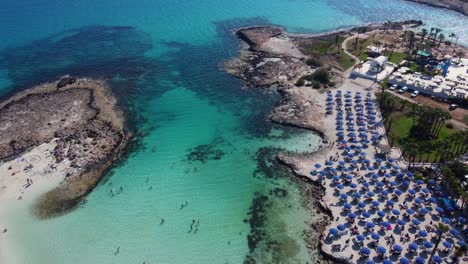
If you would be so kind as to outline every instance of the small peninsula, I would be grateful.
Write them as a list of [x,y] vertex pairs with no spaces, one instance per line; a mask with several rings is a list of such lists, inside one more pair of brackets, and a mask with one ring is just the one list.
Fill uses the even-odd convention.
[[0,200],[20,201],[37,198],[33,207],[34,214],[40,218],[47,218],[64,213],[78,205],[82,199],[98,182],[106,171],[122,154],[131,136],[125,127],[124,113],[118,106],[118,102],[105,81],[85,78],[77,79],[66,76],[57,81],[36,86],[18,93],[0,103],[0,130],[3,135],[0,139]]

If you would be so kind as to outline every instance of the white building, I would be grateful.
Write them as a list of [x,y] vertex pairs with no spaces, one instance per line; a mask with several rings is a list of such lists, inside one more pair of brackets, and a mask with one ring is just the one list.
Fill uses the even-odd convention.
[[388,59],[384,56],[379,56],[370,62],[370,67],[369,71],[373,73],[378,73],[384,70],[387,64]]
[[388,58],[384,56],[380,56],[376,58],[356,65],[355,65],[351,74],[351,76],[355,76],[367,79],[373,80],[380,81],[384,79],[392,73],[394,69],[394,65],[388,62]]

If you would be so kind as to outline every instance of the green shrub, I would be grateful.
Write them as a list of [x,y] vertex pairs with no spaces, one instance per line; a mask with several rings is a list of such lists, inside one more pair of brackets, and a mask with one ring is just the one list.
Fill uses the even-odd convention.
[[299,78],[301,79],[298,79],[295,85],[298,86],[304,86],[305,82],[303,78]]
[[320,89],[321,87],[321,83],[316,81],[312,81],[312,87],[315,89]]
[[446,126],[448,129],[453,129],[454,127],[452,123],[447,123]]
[[316,71],[311,75],[312,79],[313,80],[319,82],[323,84],[328,84],[330,81],[330,77],[328,71],[324,70],[325,69],[321,69]]
[[305,62],[308,66],[315,67],[321,67],[322,65],[322,64],[317,58],[313,57],[310,57],[306,59]]

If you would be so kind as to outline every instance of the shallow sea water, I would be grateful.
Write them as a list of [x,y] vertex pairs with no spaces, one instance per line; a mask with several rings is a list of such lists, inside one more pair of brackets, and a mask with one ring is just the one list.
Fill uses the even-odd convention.
[[[400,1],[276,0],[207,1],[197,0],[149,0],[55,1],[35,0],[11,1],[0,0],[0,92],[4,94],[68,73],[80,76],[104,77],[111,80],[113,89],[131,115],[131,124],[138,132],[139,143],[132,146],[130,154],[111,170],[99,186],[90,194],[86,205],[64,216],[44,221],[35,220],[28,211],[12,211],[8,230],[15,230],[13,249],[19,257],[19,263],[158,263],[242,263],[249,255],[261,263],[315,263],[308,255],[302,235],[309,219],[298,186],[289,180],[289,172],[275,163],[274,154],[278,149],[300,152],[315,151],[320,143],[319,137],[310,132],[275,126],[267,121],[268,112],[278,99],[278,95],[241,87],[241,82],[220,70],[219,63],[236,54],[238,43],[230,30],[240,26],[260,24],[275,24],[284,26],[294,32],[319,32],[377,21],[405,19],[427,19],[426,23],[468,36],[467,18],[455,13]],[[189,232],[193,220],[200,222],[197,233]],[[265,243],[276,241],[277,247],[266,251]],[[122,186],[125,190],[113,198],[110,189],[118,190]],[[258,243],[249,243],[248,234],[255,234]],[[113,255],[118,246],[121,253]],[[180,208],[187,201],[188,207]],[[464,36],[460,41],[468,43]]]

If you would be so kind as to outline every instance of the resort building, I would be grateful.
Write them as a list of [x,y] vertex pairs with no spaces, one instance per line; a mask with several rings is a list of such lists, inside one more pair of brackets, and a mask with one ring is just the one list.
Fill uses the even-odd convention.
[[362,63],[356,64],[353,69],[351,76],[354,76],[372,80],[379,81],[384,79],[392,73],[394,69],[394,65],[388,62],[388,58],[385,56],[381,56],[367,61]]
[[417,72],[413,73],[407,73],[408,69],[403,67],[391,75],[389,79],[389,84],[396,84],[402,87],[407,87],[411,90],[419,91],[420,93],[446,99],[450,97],[468,98],[468,59],[461,59],[459,63],[452,64],[447,70],[445,76],[441,75],[431,76],[422,74]]

